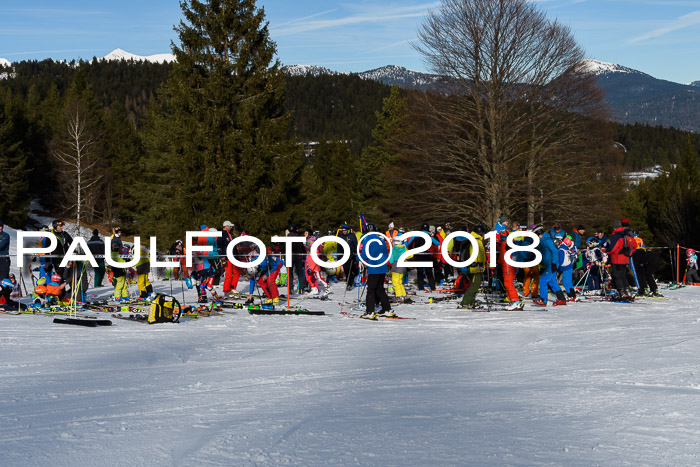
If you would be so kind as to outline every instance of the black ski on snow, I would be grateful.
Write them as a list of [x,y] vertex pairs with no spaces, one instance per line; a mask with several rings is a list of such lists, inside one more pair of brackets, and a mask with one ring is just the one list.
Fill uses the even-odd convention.
[[55,318],[52,323],[59,324],[63,324],[76,325],[88,327],[107,326],[112,326],[112,320],[93,319],[85,318]]
[[258,315],[302,315],[321,316],[325,316],[325,312],[321,311],[313,311],[305,309],[298,308],[286,309],[270,309],[255,307],[253,308],[248,308],[249,314]]

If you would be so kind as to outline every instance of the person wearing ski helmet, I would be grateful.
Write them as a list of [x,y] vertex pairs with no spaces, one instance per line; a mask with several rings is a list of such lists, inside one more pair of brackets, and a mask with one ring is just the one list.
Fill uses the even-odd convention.
[[4,222],[0,221],[0,280],[3,280],[9,277],[10,268],[11,262],[9,254],[10,246],[10,237],[8,233],[4,231]]
[[102,282],[105,274],[105,245],[103,239],[100,237],[98,229],[93,229],[91,238],[88,240],[87,245],[97,264],[97,266],[94,270],[94,278],[93,287],[97,288],[102,286]]
[[541,252],[542,258],[541,265],[543,269],[540,276],[539,291],[539,298],[532,301],[533,305],[545,307],[548,301],[549,287],[556,295],[557,299],[553,306],[567,305],[566,297],[561,290],[557,282],[558,255],[558,251],[549,232],[545,232],[544,227],[538,226],[533,232],[540,237],[540,243],[536,249]]
[[[117,301],[127,300],[129,297],[127,286],[126,269],[121,267],[110,266],[112,277],[111,281],[113,282],[114,288],[114,299]],[[122,258],[123,244],[121,237],[122,231],[120,227],[115,227],[113,230],[113,234],[110,239],[110,252],[113,262],[123,263],[126,262],[124,258]]]
[[613,223],[613,230],[609,245],[607,252],[609,254],[612,265],[612,275],[616,290],[620,298],[628,298],[632,296],[627,276],[627,270],[633,251],[630,251],[627,243],[628,231],[626,223],[621,220],[616,219]]
[[[506,260],[506,252],[510,249],[507,244],[507,238],[509,234],[509,222],[506,220],[501,223],[502,228],[499,234],[501,240],[497,244],[498,251],[497,262],[501,270],[503,279],[503,283],[509,303],[506,307],[509,310],[515,310],[522,309],[525,303],[521,302],[515,286],[515,281],[517,272],[517,268],[509,264]],[[515,223],[513,229],[518,228]]]
[[[384,238],[378,234],[376,225],[371,223],[367,225],[367,232],[360,247],[360,259],[367,269],[366,298],[365,307],[365,312],[362,317],[368,319],[376,319],[376,315],[379,314],[386,316],[394,316],[390,304],[389,299],[384,288],[384,282],[388,269],[387,265],[390,255]],[[378,301],[381,305],[381,310],[377,313],[375,307]]]
[[[436,288],[435,280],[432,267],[416,267],[417,277],[417,282],[418,290],[424,291],[425,279],[427,277],[429,287],[428,291],[434,291]],[[426,246],[426,241],[421,237],[415,236],[408,239],[408,245],[410,249],[422,248]],[[425,221],[421,226],[421,231],[427,234],[430,238],[430,246],[439,246],[439,242],[434,236],[430,236],[430,225]],[[414,260],[419,261],[432,262],[432,257],[430,251],[414,254]]]
[[[344,263],[343,268],[344,274],[346,278],[346,290],[351,290],[354,286],[355,279],[358,274],[359,267],[356,255],[358,245],[358,241],[356,236],[349,225],[344,223],[340,228],[339,238],[346,241],[349,245],[350,253],[349,259]],[[342,245],[338,245],[338,253],[341,258],[344,253]]]
[[398,300],[404,303],[414,303],[407,295],[403,282],[403,276],[406,272],[407,268],[398,265],[398,259],[407,251],[403,241],[399,240],[399,234],[392,239],[392,247],[391,256],[389,260],[389,264],[391,276],[391,280],[395,296]]
[[607,262],[607,255],[602,250],[599,245],[599,240],[597,236],[592,236],[587,239],[587,248],[585,253],[586,267],[588,275],[586,282],[586,287],[589,291],[601,289],[601,285],[605,263]]
[[[639,289],[637,295],[638,296],[663,297],[658,291],[658,287],[654,275],[658,269],[660,262],[660,257],[656,252],[647,250],[643,240],[638,233],[635,233],[635,239],[637,242],[637,248],[633,255],[633,260],[636,270],[639,283]],[[647,286],[650,290],[647,292]]]
[[693,249],[689,249],[686,251],[687,259],[686,283],[693,284],[700,283],[700,277],[698,274],[698,265],[696,251]]
[[12,285],[12,292],[11,290],[10,298],[20,298],[21,296],[21,290],[20,283],[16,278],[16,277],[14,273],[10,273],[8,279]]
[[69,266],[62,268],[59,266],[62,261],[64,256],[71,244],[73,240],[70,234],[64,231],[65,223],[61,220],[57,219],[52,222],[52,232],[56,237],[57,241],[57,245],[53,253],[52,263],[54,264],[54,270],[58,272],[64,279],[68,278],[72,272]]
[[11,311],[16,311],[21,309],[26,310],[28,306],[15,301],[10,298],[13,288],[13,284],[9,278],[5,278],[0,281],[0,309]]
[[270,304],[277,305],[279,302],[279,292],[276,285],[276,280],[281,270],[283,263],[281,259],[268,253],[258,267],[260,273],[258,283],[267,297],[266,304]]
[[576,294],[573,282],[573,271],[578,254],[578,250],[574,244],[572,238],[569,236],[565,236],[562,240],[558,249],[558,256],[559,270],[562,274],[562,284],[569,301],[576,301]]

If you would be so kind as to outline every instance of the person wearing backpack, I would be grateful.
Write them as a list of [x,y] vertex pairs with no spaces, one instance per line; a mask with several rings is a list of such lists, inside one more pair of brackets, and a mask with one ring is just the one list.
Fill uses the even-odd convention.
[[615,220],[613,223],[613,231],[609,243],[608,253],[612,266],[612,275],[615,287],[620,297],[629,299],[632,295],[627,277],[627,269],[631,257],[636,249],[636,242],[629,231],[627,219]]
[[691,284],[700,283],[700,277],[698,274],[698,267],[696,251],[693,249],[687,249],[687,259],[686,282],[687,284]]

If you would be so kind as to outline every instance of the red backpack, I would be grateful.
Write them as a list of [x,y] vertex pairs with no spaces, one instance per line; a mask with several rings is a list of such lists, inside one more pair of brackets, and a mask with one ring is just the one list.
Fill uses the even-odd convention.
[[622,239],[624,247],[620,249],[620,254],[628,257],[632,257],[638,246],[636,240],[633,236],[629,235],[625,235]]

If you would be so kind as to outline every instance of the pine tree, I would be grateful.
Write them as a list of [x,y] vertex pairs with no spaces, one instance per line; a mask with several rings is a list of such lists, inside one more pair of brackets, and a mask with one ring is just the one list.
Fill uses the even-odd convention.
[[[176,28],[181,45],[172,45],[177,61],[161,94],[163,114],[151,117],[147,146],[162,151],[148,155],[151,169],[163,165],[153,158],[163,158],[168,166],[171,190],[168,198],[159,198],[161,205],[149,215],[153,231],[175,235],[203,223],[217,225],[226,218],[254,233],[280,231],[289,220],[292,206],[299,201],[298,181],[303,161],[302,149],[288,135],[291,116],[283,111],[285,85],[264,18],[264,10],[256,8],[254,0],[181,1],[184,18]],[[156,187],[154,194],[163,192]]]
[[27,125],[22,116],[19,104],[11,92],[7,91],[4,95],[0,94],[3,98],[0,102],[0,217],[4,222],[17,228],[23,228],[26,222],[27,210],[30,201],[29,190],[29,171],[27,167],[27,154],[23,142],[24,130]]
[[391,187],[391,181],[387,179],[387,171],[394,170],[392,165],[396,160],[396,141],[400,141],[407,130],[408,120],[408,109],[407,100],[397,86],[392,86],[390,95],[383,99],[382,109],[375,112],[377,123],[372,132],[374,144],[364,148],[360,158],[358,172],[358,193],[360,210],[365,213],[367,218],[377,223],[386,221],[386,208],[391,213],[393,209],[400,213],[400,207],[396,207],[396,198],[391,194],[396,192]]

